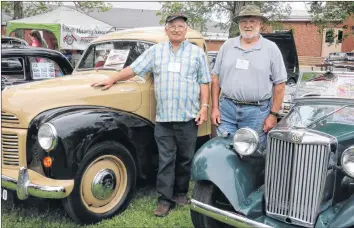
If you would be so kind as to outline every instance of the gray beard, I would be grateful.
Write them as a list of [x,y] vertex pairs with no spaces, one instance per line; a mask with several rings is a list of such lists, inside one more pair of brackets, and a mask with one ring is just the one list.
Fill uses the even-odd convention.
[[241,32],[241,35],[243,38],[250,39],[254,38],[260,35],[260,33],[258,32],[256,32],[252,34],[246,34],[245,32]]

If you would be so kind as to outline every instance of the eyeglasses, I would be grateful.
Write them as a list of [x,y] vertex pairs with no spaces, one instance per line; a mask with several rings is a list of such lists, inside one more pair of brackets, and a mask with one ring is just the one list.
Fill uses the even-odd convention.
[[257,22],[256,20],[240,20],[240,24],[244,25],[247,24],[255,25]]
[[165,27],[169,28],[167,29],[174,30],[182,30],[186,28],[186,25],[170,25]]

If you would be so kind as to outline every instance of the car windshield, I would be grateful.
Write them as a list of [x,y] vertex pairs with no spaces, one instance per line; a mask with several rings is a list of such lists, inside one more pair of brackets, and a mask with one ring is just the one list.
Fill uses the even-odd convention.
[[297,86],[295,93],[294,98],[313,97],[320,97],[341,98],[354,99],[354,72],[303,72]]
[[129,65],[139,56],[146,50],[154,44],[150,43],[137,41],[108,41],[110,42],[99,43],[90,45],[86,51],[79,64],[77,69],[80,70],[102,69],[115,70],[120,70]]
[[299,104],[294,106],[290,114],[286,118],[285,120],[288,125],[299,128],[307,128],[312,126],[319,121],[334,122],[339,122],[349,124],[354,124],[354,117],[352,114],[354,111],[354,106],[347,105],[325,104],[311,104],[313,105],[305,104]]

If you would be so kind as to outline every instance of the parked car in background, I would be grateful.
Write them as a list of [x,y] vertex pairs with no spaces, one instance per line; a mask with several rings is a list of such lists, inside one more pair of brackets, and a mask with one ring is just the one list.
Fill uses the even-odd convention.
[[67,59],[60,52],[49,49],[37,48],[14,45],[9,45],[2,48],[1,57],[1,89],[3,90],[6,86],[15,85],[41,80],[54,78],[70,74],[73,72],[73,68]]
[[287,72],[287,78],[288,76],[287,84],[293,84],[297,83],[299,75],[299,64],[298,57],[293,33],[291,30],[286,32],[268,33],[263,33],[262,36],[267,39],[272,41],[277,44],[282,54]]
[[215,64],[216,59],[218,52],[219,51],[208,51],[208,57],[210,68],[210,70],[212,70]]
[[335,62],[350,61],[354,61],[354,52],[333,52],[328,54],[330,55],[325,59],[327,63],[328,62]]
[[191,214],[194,227],[223,227],[227,225],[239,227],[354,227],[354,89],[354,73],[348,72],[304,72],[297,86],[293,101],[294,105],[289,112],[268,135],[267,148],[263,150],[259,147],[259,140],[256,132],[248,128],[239,129],[235,134],[223,137],[215,137],[201,147],[195,156],[192,166],[192,178],[196,181],[191,200]]
[[24,40],[19,38],[6,36],[2,36],[1,39],[1,44],[3,48],[3,46],[12,45],[25,46],[29,46],[28,42]]
[[[156,175],[158,164],[157,146],[154,137],[154,127],[156,110],[153,75],[149,74],[144,78],[137,76],[128,81],[116,83],[107,91],[89,86],[94,82],[108,78],[130,64],[146,50],[155,44],[167,40],[163,26],[156,28],[140,28],[109,33],[94,40],[88,47],[72,75],[17,86],[4,90],[2,94],[2,187],[15,193],[22,201],[29,196],[62,199],[65,210],[76,222],[88,224],[109,218],[125,210],[133,196],[137,180],[150,178]],[[205,40],[199,32],[189,29],[186,36],[190,42],[205,50]],[[210,116],[208,121],[198,127],[198,140],[201,144],[209,139],[211,129]],[[185,79],[186,83],[197,79]],[[101,66],[96,66],[100,62]]]

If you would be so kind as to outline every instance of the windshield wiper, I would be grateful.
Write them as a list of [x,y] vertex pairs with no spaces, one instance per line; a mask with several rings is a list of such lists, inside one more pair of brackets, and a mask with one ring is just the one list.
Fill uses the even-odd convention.
[[313,125],[326,118],[329,116],[330,116],[335,113],[349,106],[350,105],[345,105],[337,109],[336,110],[329,113],[325,115],[324,116],[317,119],[312,122],[305,127],[306,128],[307,128]]

